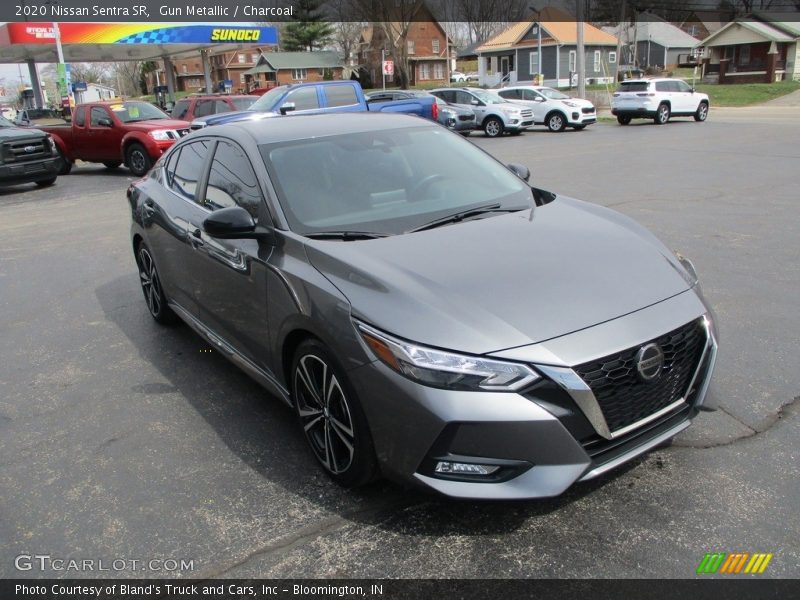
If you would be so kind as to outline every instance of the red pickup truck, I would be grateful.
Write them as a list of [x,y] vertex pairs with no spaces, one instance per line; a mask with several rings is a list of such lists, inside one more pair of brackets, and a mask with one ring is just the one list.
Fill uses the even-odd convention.
[[78,159],[91,162],[99,162],[112,169],[124,163],[133,174],[139,176],[144,175],[167,148],[190,131],[188,122],[173,119],[149,102],[125,100],[88,103],[77,106],[73,114],[71,124],[36,127],[52,136],[63,159],[62,175],[70,172],[73,162]]

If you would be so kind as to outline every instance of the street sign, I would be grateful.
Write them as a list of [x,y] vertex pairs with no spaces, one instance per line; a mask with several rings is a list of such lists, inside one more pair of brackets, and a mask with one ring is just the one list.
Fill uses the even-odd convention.
[[392,60],[385,60],[383,63],[383,74],[386,75],[393,75],[394,69],[394,64]]

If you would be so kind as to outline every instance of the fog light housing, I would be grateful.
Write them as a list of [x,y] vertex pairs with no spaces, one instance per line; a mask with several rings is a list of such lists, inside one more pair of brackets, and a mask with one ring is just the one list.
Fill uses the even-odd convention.
[[573,120],[578,120],[580,115],[576,112],[573,112],[572,115]]
[[519,119],[510,119],[509,123],[511,124],[515,124],[519,123]]
[[464,475],[487,476],[494,474],[501,467],[494,465],[487,465],[445,461],[438,461],[435,467],[434,472],[443,474]]

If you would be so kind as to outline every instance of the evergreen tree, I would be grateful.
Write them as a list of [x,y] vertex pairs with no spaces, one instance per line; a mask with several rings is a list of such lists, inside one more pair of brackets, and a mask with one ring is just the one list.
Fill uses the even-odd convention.
[[282,28],[281,49],[289,51],[312,51],[321,49],[330,42],[334,32],[333,25],[325,20],[325,16],[320,11],[321,0],[298,0],[296,4],[296,21],[288,23]]

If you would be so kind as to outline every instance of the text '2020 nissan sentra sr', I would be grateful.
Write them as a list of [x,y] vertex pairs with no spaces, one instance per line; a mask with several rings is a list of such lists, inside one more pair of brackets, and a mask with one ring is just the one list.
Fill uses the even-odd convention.
[[703,403],[718,351],[713,316],[701,293],[693,266],[631,220],[611,210],[530,187],[526,167],[503,165],[465,139],[436,124],[403,115],[345,114],[271,119],[209,128],[177,142],[145,178],[131,185],[132,241],[147,307],[158,323],[181,318],[221,352],[296,411],[301,430],[321,467],[342,486],[360,485],[380,475],[461,498],[535,498],[560,494],[576,481],[591,479],[663,443],[687,427]]

